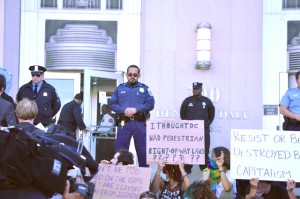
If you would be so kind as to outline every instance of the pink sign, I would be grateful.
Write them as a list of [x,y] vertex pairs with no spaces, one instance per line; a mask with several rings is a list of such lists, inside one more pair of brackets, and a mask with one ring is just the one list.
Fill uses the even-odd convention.
[[204,129],[204,120],[154,120],[156,121],[151,120],[147,122],[147,139],[146,143],[147,153],[147,162],[148,164],[157,162],[161,160],[167,163],[173,163],[177,160],[181,160],[188,164],[205,164]]
[[149,168],[126,166],[105,165],[99,164],[98,173],[92,178],[91,182],[95,183],[95,188],[93,198],[110,199],[123,199],[125,198],[138,199],[141,193],[149,190],[149,187],[151,175],[151,169]]

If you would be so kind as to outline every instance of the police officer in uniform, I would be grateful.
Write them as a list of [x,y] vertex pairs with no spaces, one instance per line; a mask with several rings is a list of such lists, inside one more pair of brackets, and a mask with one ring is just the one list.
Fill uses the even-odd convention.
[[109,102],[109,107],[117,114],[116,118],[118,125],[118,131],[116,141],[115,150],[117,151],[121,149],[129,149],[130,141],[132,136],[133,136],[139,164],[140,167],[147,167],[146,160],[146,127],[145,123],[150,111],[153,110],[155,101],[153,96],[148,86],[137,81],[140,77],[140,70],[138,66],[134,65],[130,65],[127,69],[127,83],[120,84],[113,93],[111,98]]
[[[282,125],[282,129],[284,130],[291,131],[300,131],[300,71],[295,72],[295,78],[297,86],[298,87],[288,89],[284,95],[281,99],[279,106],[280,112],[284,117],[284,121]],[[299,181],[296,185],[297,188],[300,187]],[[285,186],[286,184],[284,183],[280,183]]]
[[[210,145],[210,124],[213,122],[215,114],[215,108],[212,102],[208,97],[202,96],[202,83],[197,82],[193,82],[193,96],[187,97],[182,103],[180,110],[180,115],[182,120],[204,120],[205,140],[205,165],[200,165],[200,169],[202,170],[207,167],[206,166],[209,160],[209,155],[208,157]],[[192,165],[187,165],[186,163],[185,168],[186,173],[190,174],[191,173]]]
[[81,105],[83,102],[83,94],[82,92],[75,95],[73,100],[63,106],[61,112],[59,119],[57,123],[58,128],[57,131],[61,133],[63,133],[76,139],[76,131],[77,127],[81,130],[87,132],[85,131],[89,131],[89,129],[85,124],[82,118],[81,111],[82,113]]
[[55,122],[52,118],[56,115],[59,110],[61,106],[60,98],[59,98],[55,89],[52,85],[48,84],[44,79],[44,73],[47,69],[42,66],[36,65],[28,67],[31,72],[32,80],[28,83],[27,83],[20,87],[16,98],[17,102],[21,101],[24,97],[35,101],[37,105],[39,110],[37,115],[33,123],[35,125],[40,123],[45,127],[51,123]]
[[101,109],[102,111],[102,115],[100,116],[101,118],[99,124],[100,127],[97,130],[101,132],[104,135],[110,133],[108,134],[112,134],[114,130],[113,127],[115,124],[115,120],[113,116],[111,115],[111,111],[107,104],[103,104]]
[[283,130],[296,131],[300,131],[300,71],[297,71],[295,75],[297,86],[296,88],[292,88],[286,91],[285,95],[282,98],[280,102],[280,112],[284,117],[285,121],[283,124]]

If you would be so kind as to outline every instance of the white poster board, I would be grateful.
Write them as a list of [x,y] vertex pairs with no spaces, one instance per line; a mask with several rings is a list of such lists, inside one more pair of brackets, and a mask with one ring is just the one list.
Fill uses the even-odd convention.
[[147,122],[147,139],[146,143],[147,155],[147,164],[155,163],[161,160],[167,163],[173,163],[177,160],[181,160],[188,164],[205,164],[204,125],[204,120],[151,120]]
[[141,193],[145,191],[149,191],[150,180],[151,176],[151,170],[150,168],[126,166],[105,165],[99,164],[98,173],[92,178],[91,182],[95,183],[95,188],[93,198],[110,199],[122,199],[127,198],[138,199]]
[[249,179],[257,176],[261,180],[284,181],[288,179],[292,179],[298,182],[300,181],[299,162],[300,164],[300,133],[295,131],[267,131],[257,130],[231,129],[231,136],[231,176],[232,178],[241,179]]

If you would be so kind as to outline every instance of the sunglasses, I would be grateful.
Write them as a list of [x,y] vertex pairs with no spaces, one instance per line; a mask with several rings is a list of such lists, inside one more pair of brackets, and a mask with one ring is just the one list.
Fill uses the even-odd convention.
[[126,74],[130,77],[134,76],[132,77],[138,77],[139,74],[135,73],[130,73]]
[[31,76],[34,77],[34,76],[39,77],[41,76],[41,73],[31,73]]

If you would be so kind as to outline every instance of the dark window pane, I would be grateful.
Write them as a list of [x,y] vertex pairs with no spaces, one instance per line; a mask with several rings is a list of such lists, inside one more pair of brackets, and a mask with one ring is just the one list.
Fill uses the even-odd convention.
[[111,9],[116,9],[120,10],[124,9],[122,7],[122,0],[107,0],[106,10],[107,8],[108,10]]
[[282,8],[283,10],[292,9],[300,9],[300,0],[282,0]]
[[64,0],[63,8],[64,6],[64,8],[79,9],[100,9],[100,0]]
[[56,9],[57,5],[57,0],[41,0],[41,5],[42,9],[44,7],[55,7]]

